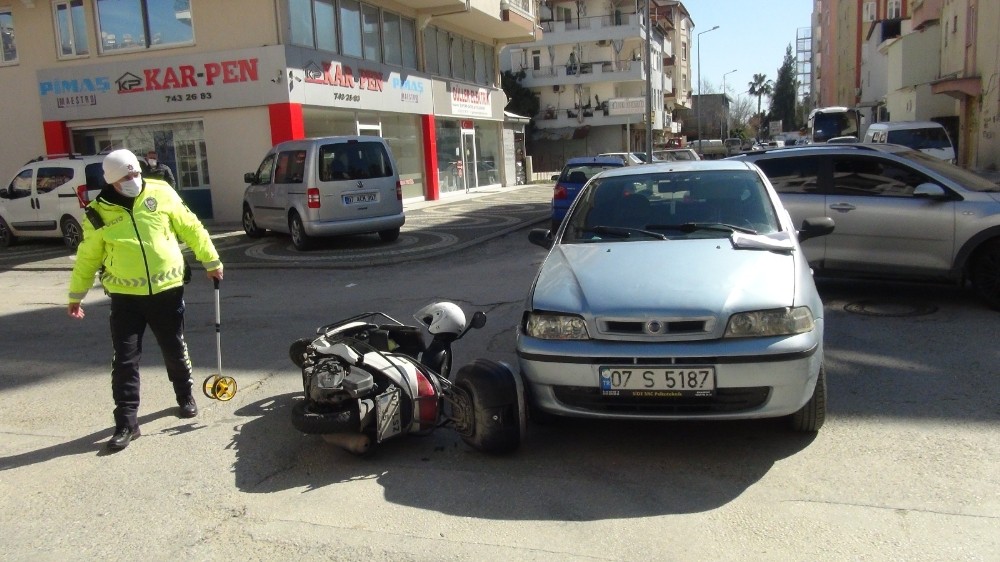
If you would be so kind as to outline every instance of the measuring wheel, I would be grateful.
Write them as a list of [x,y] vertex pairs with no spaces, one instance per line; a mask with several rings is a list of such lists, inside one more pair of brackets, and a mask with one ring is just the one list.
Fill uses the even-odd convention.
[[213,399],[217,399],[217,394],[215,389],[216,385],[220,380],[219,375],[213,374],[208,377],[204,380],[203,387],[203,391],[206,397]]
[[213,385],[212,391],[215,399],[222,401],[227,401],[233,398],[237,391],[237,384],[234,378],[226,376],[217,379]]

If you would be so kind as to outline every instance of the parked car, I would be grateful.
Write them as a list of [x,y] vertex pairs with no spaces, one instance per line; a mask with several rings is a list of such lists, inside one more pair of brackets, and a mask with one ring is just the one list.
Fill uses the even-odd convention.
[[891,278],[949,280],[963,285],[969,279],[980,296],[991,306],[1000,310],[1000,187],[984,178],[931,156],[896,144],[815,144],[733,157],[757,164],[769,178],[794,219],[826,215],[836,220],[837,230],[830,236],[803,245],[810,262],[818,273]]
[[653,152],[653,161],[695,161],[701,159],[697,153],[697,152],[690,148],[676,148],[672,149],[657,150]]
[[556,183],[553,189],[551,227],[553,231],[558,229],[567,211],[586,182],[595,175],[605,170],[624,167],[624,161],[616,156],[600,156],[596,157],[580,157],[570,158],[565,165],[561,173],[551,177]]
[[941,124],[931,121],[903,121],[899,122],[883,122],[870,124],[864,135],[864,142],[899,144],[925,153],[936,158],[952,163],[956,163],[956,156],[954,147],[946,130]]
[[829,233],[834,227],[830,218],[805,221],[799,233],[761,170],[745,161],[663,163],[606,171],[586,185],[557,233],[537,228],[528,235],[532,242],[550,249],[529,292],[517,336],[517,354],[526,385],[530,417],[558,416],[631,419],[743,419],[787,416],[793,429],[816,432],[825,420],[826,393],[823,363],[823,306],[798,241]]
[[610,152],[599,154],[602,157],[616,157],[621,159],[626,166],[642,164],[646,163],[647,154],[643,152]]
[[75,156],[48,158],[43,157],[26,163],[5,186],[0,187],[0,247],[7,247],[19,238],[62,238],[69,248],[76,248],[82,238],[83,207],[107,185],[103,177],[103,155]]
[[289,233],[296,249],[305,250],[311,248],[314,237],[369,233],[377,233],[383,242],[395,242],[405,221],[398,168],[387,143],[378,136],[338,136],[303,139],[283,142],[270,149],[255,172],[246,173],[243,179],[247,182],[243,202],[242,223],[247,236],[254,238],[262,236],[266,230]]

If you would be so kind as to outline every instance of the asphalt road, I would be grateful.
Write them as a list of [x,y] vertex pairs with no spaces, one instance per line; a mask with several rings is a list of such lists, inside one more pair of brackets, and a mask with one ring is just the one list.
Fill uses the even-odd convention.
[[[0,531],[2,560],[692,560],[997,560],[1000,552],[1000,429],[998,313],[984,308],[970,292],[951,287],[823,280],[830,403],[827,424],[816,436],[791,434],[777,421],[726,423],[600,423],[575,421],[532,427],[517,454],[498,458],[474,452],[449,430],[386,444],[373,458],[358,458],[293,430],[289,408],[301,393],[300,376],[287,358],[287,345],[320,325],[361,311],[382,310],[402,320],[432,300],[452,299],[468,311],[485,310],[490,321],[456,345],[456,366],[480,357],[514,363],[514,331],[527,289],[545,251],[526,242],[526,226],[437,257],[367,267],[265,268],[234,266],[223,284],[223,369],[241,385],[231,403],[199,399],[199,417],[179,420],[156,346],[147,340],[141,417],[143,436],[121,453],[107,454],[102,445],[112,433],[106,298],[88,296],[82,323],[66,318],[65,307],[66,269],[16,266],[0,268],[0,312],[6,336],[0,350]],[[210,282],[198,277],[187,289],[189,346],[200,378],[215,371],[214,308]]]

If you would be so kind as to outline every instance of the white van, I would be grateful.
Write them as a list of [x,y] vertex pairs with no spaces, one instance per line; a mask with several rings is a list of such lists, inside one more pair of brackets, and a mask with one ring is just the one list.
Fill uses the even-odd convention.
[[377,233],[384,243],[396,240],[405,221],[398,167],[386,142],[378,136],[335,136],[286,141],[275,146],[267,153],[255,172],[246,173],[244,179],[248,184],[244,194],[242,220],[245,233],[252,238],[261,237],[267,229],[289,234],[296,249],[305,250],[312,246],[314,237],[370,233]]
[[903,121],[899,122],[884,122],[870,124],[865,134],[864,142],[899,144],[925,153],[934,157],[954,164],[956,160],[955,150],[946,130],[941,124],[930,121]]
[[50,158],[42,157],[25,164],[7,184],[0,185],[0,247],[5,247],[16,242],[18,238],[62,238],[69,248],[76,248],[82,238],[83,208],[107,185],[103,178],[103,155],[73,156]]

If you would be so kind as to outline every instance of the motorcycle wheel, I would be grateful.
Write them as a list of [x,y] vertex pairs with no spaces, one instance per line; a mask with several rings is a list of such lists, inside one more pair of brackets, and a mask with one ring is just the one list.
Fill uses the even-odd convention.
[[509,453],[519,448],[522,437],[521,413],[519,405],[517,386],[513,375],[507,367],[498,363],[482,359],[478,359],[471,364],[461,367],[455,376],[455,385],[466,393],[471,403],[467,410],[472,416],[471,430],[462,434],[462,439],[473,448],[484,452],[498,454]]
[[289,356],[293,364],[295,364],[298,368],[302,369],[305,360],[304,355],[308,346],[312,343],[313,339],[309,338],[302,338],[292,343],[289,348]]
[[319,407],[308,400],[301,400],[292,406],[292,424],[299,431],[306,434],[323,434],[345,432],[359,432],[360,422],[358,411],[352,409],[342,409],[336,410]]

